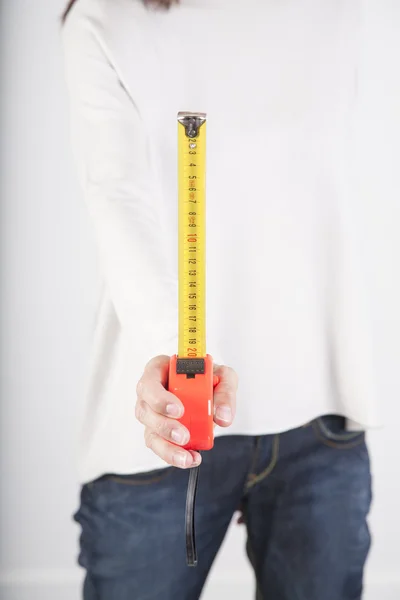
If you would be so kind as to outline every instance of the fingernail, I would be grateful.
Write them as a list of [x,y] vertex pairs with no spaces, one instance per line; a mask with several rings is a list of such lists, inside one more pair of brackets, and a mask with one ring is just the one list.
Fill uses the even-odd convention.
[[178,417],[181,415],[181,411],[180,407],[176,404],[168,404],[166,407],[166,411],[168,415]]
[[228,405],[221,405],[216,408],[216,417],[220,420],[226,422],[231,422],[232,418],[232,411],[230,406]]
[[174,455],[174,462],[176,466],[181,467],[185,467],[187,462],[187,454],[183,452],[176,452]]
[[185,432],[180,429],[173,429],[171,432],[171,437],[173,441],[179,444],[183,444],[187,442],[187,436],[186,432]]
[[202,460],[201,455],[200,457],[196,457],[193,461],[192,466],[197,467],[195,466],[199,466],[201,464]]

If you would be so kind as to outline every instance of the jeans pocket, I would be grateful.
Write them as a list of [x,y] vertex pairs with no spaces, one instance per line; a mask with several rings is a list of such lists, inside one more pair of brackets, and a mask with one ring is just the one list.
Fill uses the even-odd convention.
[[107,481],[111,481],[118,484],[136,486],[156,484],[156,483],[161,482],[170,477],[176,467],[169,466],[167,467],[149,471],[130,474],[116,474],[112,473],[106,474],[88,485],[92,487],[98,483]]
[[365,441],[365,431],[347,431],[345,427],[346,419],[339,415],[325,415],[315,419],[312,423],[313,430],[317,438],[326,445],[338,449],[346,449],[355,447],[361,444]]

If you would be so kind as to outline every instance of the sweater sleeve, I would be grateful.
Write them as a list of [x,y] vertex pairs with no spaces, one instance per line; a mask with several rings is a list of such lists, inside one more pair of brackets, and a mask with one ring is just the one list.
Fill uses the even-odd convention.
[[85,199],[94,229],[100,267],[123,332],[131,346],[133,353],[140,348],[141,357],[146,352],[149,359],[158,354],[172,354],[177,351],[177,278],[166,258],[164,229],[157,210],[160,194],[152,168],[146,129],[139,110],[119,79],[118,74],[109,60],[90,21],[75,11],[68,19],[62,31],[65,72],[69,97],[73,155],[77,165]]

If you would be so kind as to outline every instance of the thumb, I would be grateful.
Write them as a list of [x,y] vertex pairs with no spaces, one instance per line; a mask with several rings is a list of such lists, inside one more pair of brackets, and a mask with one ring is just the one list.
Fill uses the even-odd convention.
[[238,383],[238,378],[236,373],[232,368],[221,365],[214,365],[214,376],[217,376],[219,380],[214,389],[214,422],[221,427],[228,427],[233,421],[235,415],[236,403],[236,394]]

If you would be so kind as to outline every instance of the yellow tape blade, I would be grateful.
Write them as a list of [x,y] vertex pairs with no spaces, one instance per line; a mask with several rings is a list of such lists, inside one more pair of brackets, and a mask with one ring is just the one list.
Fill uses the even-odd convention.
[[[204,113],[187,113],[179,112],[178,117],[178,233],[179,237],[178,248],[179,272],[179,335],[178,356],[182,358],[197,358],[206,356],[206,326],[205,322],[206,282],[206,272],[205,265],[206,245],[205,211],[206,189],[205,175],[206,167],[206,122]],[[195,129],[191,129],[190,123],[197,125]]]

